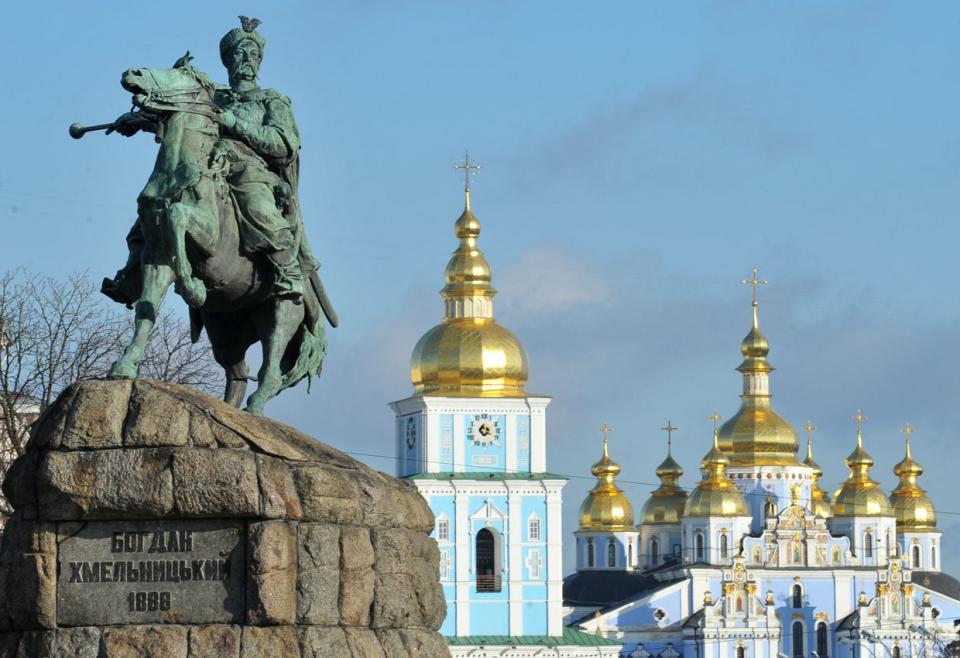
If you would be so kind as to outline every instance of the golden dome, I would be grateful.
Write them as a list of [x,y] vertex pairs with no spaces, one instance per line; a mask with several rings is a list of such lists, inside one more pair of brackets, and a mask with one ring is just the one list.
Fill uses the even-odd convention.
[[683,516],[692,517],[736,517],[749,516],[750,512],[743,495],[726,475],[725,470],[730,461],[718,446],[718,431],[715,426],[712,448],[705,456],[701,464],[703,478],[688,495]]
[[869,474],[875,460],[863,449],[862,431],[862,421],[866,419],[859,410],[854,417],[858,424],[857,437],[857,446],[845,461],[850,471],[848,478],[833,495],[833,515],[839,517],[868,516],[894,516],[889,499],[880,488],[879,484],[870,478]]
[[641,511],[641,524],[679,524],[685,508],[688,493],[677,484],[683,473],[682,467],[672,458],[672,442],[668,437],[668,452],[666,458],[656,469],[656,473],[662,484],[653,492]]
[[796,455],[799,446],[794,429],[772,409],[769,379],[774,367],[768,362],[769,342],[759,329],[758,314],[757,287],[768,282],[757,278],[757,269],[753,268],[751,280],[744,279],[741,283],[752,285],[754,291],[752,303],[752,327],[741,343],[742,362],[737,369],[743,376],[743,391],[741,395],[741,408],[719,429],[719,448],[730,457],[732,466],[779,465],[799,465]]
[[635,530],[634,515],[631,503],[624,493],[615,483],[615,479],[621,470],[620,466],[609,458],[606,428],[603,443],[603,454],[600,460],[592,466],[591,471],[598,481],[580,507],[579,520],[581,531],[626,531]]
[[827,493],[819,487],[819,481],[823,474],[822,468],[814,461],[812,453],[812,446],[809,433],[813,428],[812,424],[808,423],[806,427],[808,432],[807,443],[807,454],[803,464],[812,469],[812,475],[810,508],[814,515],[820,518],[827,519],[833,517],[833,511]]
[[411,361],[411,379],[417,394],[471,397],[524,397],[528,373],[526,354],[521,344],[513,334],[496,323],[493,318],[493,298],[496,292],[491,285],[491,270],[477,244],[481,226],[470,208],[470,193],[468,188],[464,211],[455,224],[455,232],[460,242],[446,267],[445,286],[441,292],[445,305],[445,319],[421,337],[414,350]]
[[894,473],[900,481],[897,487],[891,492],[890,499],[896,519],[897,529],[903,531],[926,531],[936,528],[936,515],[932,502],[923,489],[919,487],[918,478],[923,472],[922,466],[912,459],[910,436],[913,430],[908,423],[903,430],[906,435],[906,453],[904,459],[894,467]]

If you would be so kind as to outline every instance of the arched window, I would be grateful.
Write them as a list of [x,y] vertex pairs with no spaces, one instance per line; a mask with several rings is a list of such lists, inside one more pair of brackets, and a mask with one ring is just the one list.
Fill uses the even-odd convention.
[[613,568],[611,567],[616,567],[617,558],[616,543],[612,538],[608,543],[607,550],[607,566]]
[[803,594],[801,586],[798,584],[794,584],[792,590],[792,608],[803,608]]
[[867,558],[872,558],[874,550],[872,533],[868,531],[864,536],[864,556]]
[[912,568],[917,569],[921,568],[921,549],[919,545],[913,545],[912,548]]
[[726,534],[721,534],[719,539],[720,551],[720,557],[725,560],[728,556],[728,538]]
[[704,541],[703,534],[698,531],[695,536],[695,556],[696,560],[701,561],[704,559]]
[[628,559],[627,566],[632,567],[634,561],[632,539],[628,545]]
[[886,552],[888,557],[894,555],[894,542],[891,541],[891,533],[888,529],[885,534]]
[[658,540],[654,538],[655,539],[651,539],[650,546],[650,558],[652,566],[657,566],[660,560],[659,549],[659,544]]
[[743,597],[739,595],[737,595],[736,599],[735,608],[736,612],[743,612]]
[[593,543],[592,538],[587,538],[587,566],[591,568],[595,566],[595,551]]
[[936,549],[935,547],[931,547],[931,562],[930,567],[931,569],[935,569],[937,568],[936,557]]
[[483,528],[477,532],[475,543],[476,569],[476,583],[478,592],[501,592],[501,585],[498,564],[497,538],[489,528]]
[[792,628],[792,654],[793,658],[804,658],[804,628],[801,622],[798,621],[793,623]]
[[736,658],[745,658],[745,648],[742,646],[738,646],[736,649]]
[[892,649],[891,656],[891,658],[901,658],[901,649],[899,645],[895,645]]
[[816,637],[817,651],[819,658],[829,658],[829,651],[827,631],[827,625],[823,622],[819,622],[817,625]]

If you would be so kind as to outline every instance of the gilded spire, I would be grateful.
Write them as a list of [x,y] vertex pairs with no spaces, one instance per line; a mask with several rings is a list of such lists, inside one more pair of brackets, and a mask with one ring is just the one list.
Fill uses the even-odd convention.
[[490,268],[477,243],[481,228],[479,221],[472,211],[470,203],[471,179],[472,174],[480,169],[480,165],[470,161],[469,153],[466,153],[462,164],[454,165],[454,170],[464,170],[465,209],[455,224],[455,233],[460,243],[448,263],[445,273],[445,286],[441,293],[445,299],[445,320],[470,319],[493,319],[493,298],[496,292],[491,285],[492,278]]
[[749,516],[749,510],[743,495],[726,475],[726,468],[730,461],[720,449],[718,444],[719,422],[721,418],[715,410],[709,418],[714,423],[712,448],[703,458],[701,465],[703,479],[699,482],[690,494],[685,507],[684,515],[694,517],[727,516]]
[[672,433],[678,429],[668,420],[667,425],[660,429],[668,433],[667,449],[667,453],[666,457],[656,470],[656,475],[661,479],[662,485],[669,485],[676,486],[680,476],[684,473],[681,467],[672,456]]
[[936,516],[932,502],[918,483],[918,477],[924,473],[922,466],[912,459],[911,436],[914,430],[907,422],[901,431],[905,436],[905,458],[895,465],[893,472],[899,479],[899,484],[891,493],[890,497],[896,517],[898,529],[915,531],[931,529],[936,526]]
[[679,485],[679,479],[684,471],[672,456],[672,433],[678,429],[668,420],[667,424],[660,429],[668,433],[667,455],[655,471],[661,483],[659,487],[651,493],[641,512],[641,524],[679,524],[686,503],[687,493]]
[[894,516],[890,501],[880,488],[878,483],[870,478],[870,472],[875,460],[863,448],[863,422],[868,419],[859,408],[852,418],[857,423],[857,446],[845,460],[850,472],[848,478],[835,493],[833,499],[834,515],[843,517],[866,516]]
[[813,456],[811,435],[817,429],[812,422],[808,420],[804,427],[807,441],[806,446],[807,447],[806,458],[803,463],[806,466],[810,467],[812,471],[812,475],[810,508],[813,513],[820,518],[829,518],[833,516],[832,508],[826,492],[821,489],[819,485],[819,481],[823,474],[823,470],[814,460]]
[[752,327],[741,343],[742,362],[737,369],[741,374],[743,381],[740,410],[719,430],[719,448],[730,456],[732,464],[736,466],[775,465],[796,465],[798,446],[794,429],[772,409],[770,386],[770,374],[774,369],[767,359],[770,344],[759,329],[758,310],[758,288],[768,284],[768,280],[759,278],[757,268],[752,268],[750,278],[741,279],[740,284],[751,285]]
[[417,394],[467,397],[526,397],[524,387],[527,380],[527,357],[518,339],[493,320],[493,301],[496,291],[492,286],[491,270],[477,244],[481,224],[471,210],[470,197],[471,175],[481,168],[466,155],[462,164],[455,165],[454,170],[464,170],[465,207],[454,227],[459,244],[446,266],[444,287],[441,292],[445,308],[443,321],[421,337],[411,358],[411,380]]
[[609,457],[608,434],[614,430],[605,423],[599,428],[603,436],[603,450],[601,459],[592,466],[591,471],[598,481],[582,504],[580,510],[580,531],[610,531],[631,530],[635,528],[633,510],[629,500],[615,482],[615,478],[621,472],[621,467]]

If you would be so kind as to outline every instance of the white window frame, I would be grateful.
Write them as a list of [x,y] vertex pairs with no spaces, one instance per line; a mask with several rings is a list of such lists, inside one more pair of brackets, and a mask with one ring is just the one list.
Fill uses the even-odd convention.
[[450,523],[448,518],[444,515],[440,515],[437,519],[436,524],[436,538],[437,542],[450,542]]
[[534,512],[528,517],[527,524],[527,540],[531,542],[542,542],[542,524],[540,519]]

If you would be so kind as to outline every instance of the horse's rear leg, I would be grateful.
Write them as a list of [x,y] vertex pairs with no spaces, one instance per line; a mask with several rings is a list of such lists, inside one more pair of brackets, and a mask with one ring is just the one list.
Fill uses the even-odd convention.
[[114,379],[130,379],[136,377],[141,363],[144,357],[150,334],[156,322],[158,313],[166,293],[174,278],[173,270],[166,265],[147,264],[143,265],[143,287],[141,295],[135,306],[135,315],[134,336],[121,358],[115,362],[108,373],[108,377]]
[[224,368],[226,378],[224,397],[224,401],[236,407],[240,407],[244,400],[249,375],[249,371],[245,358],[248,348],[258,340],[254,324],[242,312],[234,313],[217,313],[208,311],[203,313],[203,319],[216,362]]
[[270,322],[262,322],[257,325],[263,347],[263,363],[258,375],[258,388],[248,399],[246,411],[255,415],[262,415],[265,403],[280,392],[282,383],[281,361],[288,345],[303,321],[304,313],[304,304],[296,304],[290,300],[274,300],[273,314]]

